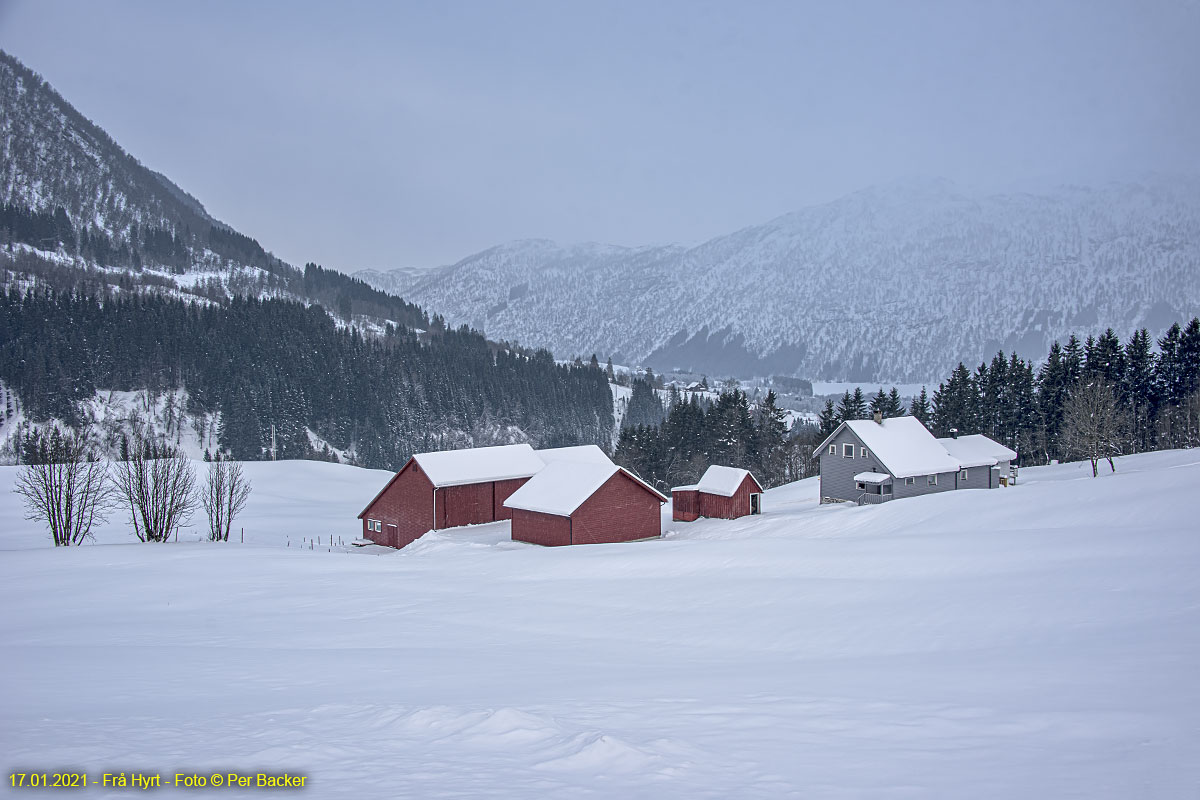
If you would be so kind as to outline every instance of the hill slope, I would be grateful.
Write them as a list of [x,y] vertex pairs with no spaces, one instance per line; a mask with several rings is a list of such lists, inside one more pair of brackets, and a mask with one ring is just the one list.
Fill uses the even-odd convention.
[[1155,332],[1200,311],[1200,182],[1186,179],[1154,179],[1143,183],[1060,189],[1048,193],[983,196],[964,192],[945,181],[909,182],[866,190],[692,247],[625,248],[595,245],[563,246],[543,241],[521,241],[493,248],[436,271],[362,277],[440,309],[452,322],[467,322],[499,338],[515,338],[563,353],[612,354],[616,360],[719,374],[795,374],[813,379],[921,382],[945,374],[961,359],[978,364],[1001,348],[1040,360],[1055,338],[1101,332],[1110,324],[1123,336],[1143,325]]
[[[663,541],[553,549],[509,543],[503,524],[430,534],[408,550],[381,556],[296,548],[300,536],[356,535],[355,514],[388,476],[337,465],[286,463],[247,464],[256,490],[244,520],[251,545],[133,545],[11,551],[0,558],[0,603],[23,611],[0,618],[0,640],[9,674],[0,691],[5,717],[0,742],[13,765],[201,771],[259,768],[308,774],[316,796],[739,798],[815,797],[1184,797],[1200,780],[1200,691],[1194,678],[1200,659],[1200,544],[1183,498],[1200,478],[1195,450],[1121,458],[1117,473],[1093,480],[1079,463],[1025,470],[1014,489],[949,493],[868,507],[817,507],[811,481],[767,492],[762,518],[678,524]],[[20,517],[8,487],[16,470],[0,467],[0,548],[36,546],[41,535]],[[107,542],[131,538],[115,524],[101,534]]]

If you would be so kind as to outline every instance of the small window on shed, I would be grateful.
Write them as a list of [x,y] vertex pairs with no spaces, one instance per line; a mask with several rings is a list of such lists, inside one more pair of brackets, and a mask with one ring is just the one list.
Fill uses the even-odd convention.
[[843,444],[843,454],[842,454],[844,458],[854,458],[854,444]]
[[937,486],[937,474],[932,474],[928,476],[928,486]]

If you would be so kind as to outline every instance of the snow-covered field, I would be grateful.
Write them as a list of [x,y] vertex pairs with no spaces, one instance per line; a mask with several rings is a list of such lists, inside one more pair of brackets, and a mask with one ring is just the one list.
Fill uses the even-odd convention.
[[305,537],[358,536],[355,515],[388,474],[310,462],[247,464],[255,492],[245,518],[247,544],[131,544],[118,517],[97,536],[109,545],[53,550],[35,525],[25,522],[10,489],[17,468],[0,468],[0,632],[0,742],[4,771],[76,768],[91,771],[288,771],[308,774],[312,797],[713,798],[1195,798],[1200,792],[1200,542],[1193,506],[1200,477],[1200,450],[1122,458],[1116,474],[1093,479],[1083,464],[1027,469],[1015,488],[942,494],[868,507],[818,506],[812,480],[768,492],[761,518],[671,524],[663,541],[555,549],[513,544],[503,523],[431,535],[400,552],[297,547]]

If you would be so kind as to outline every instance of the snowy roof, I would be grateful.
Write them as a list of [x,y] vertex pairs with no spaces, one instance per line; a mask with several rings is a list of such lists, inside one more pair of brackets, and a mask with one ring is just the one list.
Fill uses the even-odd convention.
[[963,467],[994,466],[1000,461],[1011,461],[1017,458],[1016,452],[981,434],[976,434],[954,438],[941,438],[937,440],[950,455],[959,460]]
[[503,504],[507,507],[567,517],[576,510],[616,473],[623,472],[662,500],[667,499],[624,469],[612,463],[602,464],[591,461],[562,459],[553,461],[512,494]]
[[607,465],[613,463],[597,445],[585,445],[537,450],[536,453],[546,464],[564,460],[569,461],[584,462]]
[[881,424],[870,420],[853,420],[844,422],[821,446],[822,450],[842,427],[848,427],[894,477],[906,477],[959,471],[960,467],[959,461],[948,453],[918,419],[909,416],[884,419]]
[[530,477],[543,468],[544,463],[529,444],[510,445],[445,451],[417,454],[412,457],[425,472],[435,486],[441,487]]
[[855,474],[854,479],[857,482],[880,484],[885,483],[892,480],[892,476],[885,473],[869,472]]
[[675,487],[682,490],[697,490],[704,493],[730,497],[735,493],[747,477],[754,478],[748,470],[711,464],[697,484],[685,487]]

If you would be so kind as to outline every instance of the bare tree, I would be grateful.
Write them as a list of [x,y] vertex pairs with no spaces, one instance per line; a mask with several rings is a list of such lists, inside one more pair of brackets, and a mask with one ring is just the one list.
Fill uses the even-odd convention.
[[138,435],[129,446],[127,460],[117,462],[114,466],[114,485],[123,502],[128,508],[135,534],[142,541],[167,541],[187,524],[196,504],[196,475],[189,459],[179,451],[166,445],[159,445]]
[[1064,409],[1062,443],[1070,455],[1086,458],[1091,462],[1094,477],[1098,475],[1097,463],[1102,458],[1106,459],[1111,470],[1115,472],[1113,457],[1121,453],[1122,427],[1123,418],[1117,406],[1112,387],[1098,376],[1073,389]]
[[15,483],[14,492],[23,498],[27,520],[44,522],[49,528],[55,546],[78,545],[91,536],[93,526],[105,521],[107,512],[112,506],[115,497],[108,481],[106,464],[98,458],[88,438],[83,434],[53,430],[48,434],[37,434],[38,441],[28,448],[33,455],[22,469]]
[[209,520],[209,541],[228,541],[232,520],[243,510],[251,492],[250,481],[244,477],[241,464],[221,456],[218,451],[209,465],[206,483],[201,494],[201,501]]

